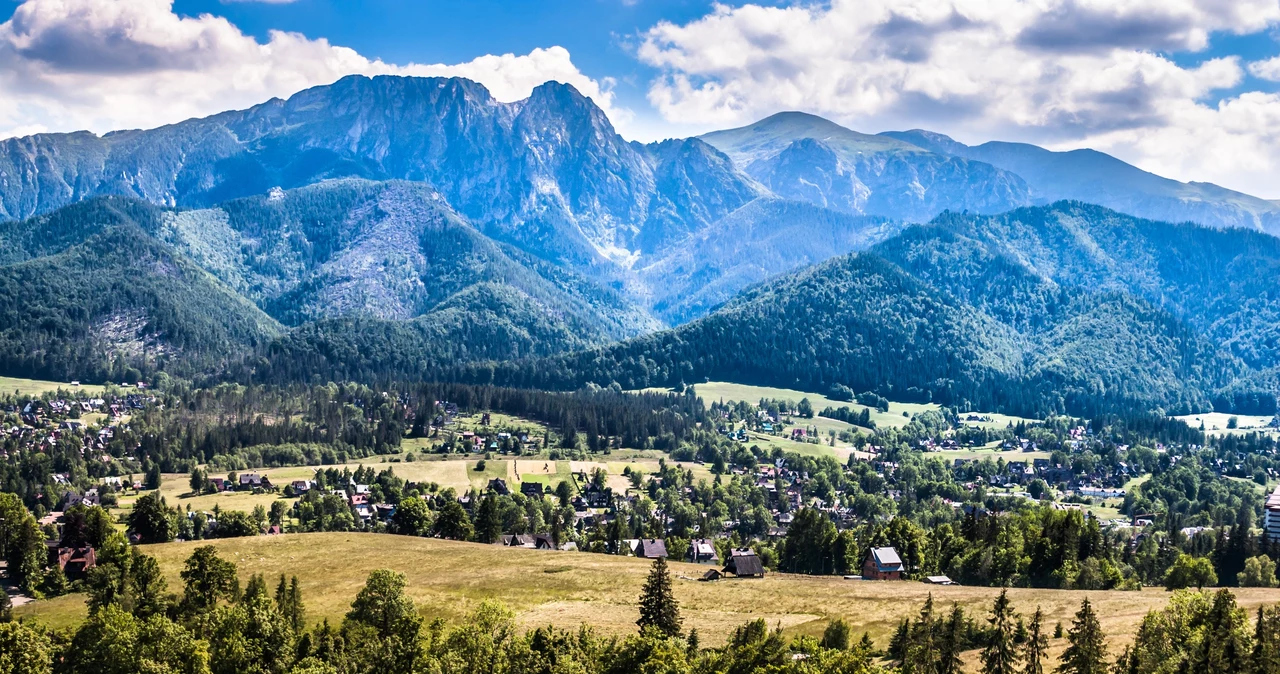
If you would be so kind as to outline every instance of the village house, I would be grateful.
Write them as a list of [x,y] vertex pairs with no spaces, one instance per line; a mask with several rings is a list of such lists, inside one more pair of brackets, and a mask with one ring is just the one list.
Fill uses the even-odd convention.
[[557,549],[553,539],[549,534],[536,534],[533,536],[534,542],[534,548],[541,550],[555,550]]
[[77,580],[85,577],[90,570],[96,567],[96,552],[92,547],[86,546],[78,548],[64,547],[60,548],[54,544],[49,547],[50,565],[57,564],[69,580]]
[[863,566],[862,578],[866,580],[901,580],[904,566],[896,550],[891,547],[871,548]]
[[266,476],[253,473],[239,474],[239,489],[244,490],[258,489],[269,490],[273,488],[269,480]]
[[533,549],[535,546],[534,536],[527,534],[510,534],[501,536],[498,544],[509,547],[521,547]]
[[709,539],[697,539],[690,542],[688,553],[686,556],[686,561],[697,563],[719,564],[719,559],[713,541]]

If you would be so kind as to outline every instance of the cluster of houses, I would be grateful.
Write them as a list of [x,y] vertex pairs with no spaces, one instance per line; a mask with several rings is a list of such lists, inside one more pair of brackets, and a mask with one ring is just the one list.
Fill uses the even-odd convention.
[[[459,411],[457,404],[446,401],[435,401],[434,413],[430,421],[430,429],[431,437],[444,438],[462,447],[464,451],[471,453],[521,454],[538,452],[542,446],[542,439],[524,432],[511,432],[498,429],[477,431],[461,429],[458,421]],[[487,430],[492,425],[492,415],[486,412],[481,414],[479,426]]]
[[[759,465],[755,470],[756,486],[768,494],[775,521],[779,524],[769,532],[771,537],[784,537],[793,518],[792,512],[806,505],[825,511],[830,515],[852,524],[853,513],[835,505],[830,506],[811,496],[807,504],[802,491],[809,478],[807,473],[789,468],[782,460],[772,465]],[[730,549],[727,559],[722,559],[715,539],[703,538],[690,541],[682,561],[713,566],[698,580],[715,580],[728,575],[743,578],[763,577],[765,573],[763,562],[752,549]],[[575,475],[580,484],[579,493],[573,500],[576,516],[576,527],[580,532],[603,521],[615,497],[610,489],[596,486],[582,473]],[[850,577],[870,580],[901,580],[906,570],[896,551],[890,547],[869,549],[861,576]],[[577,544],[570,542],[558,546],[549,534],[513,534],[503,536],[498,545],[543,550],[575,550]],[[646,559],[666,558],[670,555],[663,539],[627,539],[622,542],[631,556]],[[545,487],[540,483],[525,482],[521,486],[521,492],[530,497],[542,497]],[[503,479],[492,479],[487,489],[499,495],[510,494],[511,490]],[[940,584],[952,584],[948,578],[940,576],[927,581]],[[726,522],[724,535],[731,534],[736,522]],[[617,496],[618,499],[631,500],[634,496]],[[778,491],[779,482],[789,485]],[[745,469],[737,468],[734,472],[743,473]]]
[[236,476],[234,482],[228,478],[216,477],[207,477],[207,482],[215,492],[220,493],[231,491],[274,491],[275,489],[268,476],[254,473],[244,473]]
[[[112,462],[107,447],[122,426],[123,418],[156,402],[156,397],[141,393],[131,393],[126,395],[107,397],[79,398],[57,398],[49,400],[31,400],[20,403],[9,403],[0,408],[0,418],[17,418],[20,422],[10,425],[0,422],[0,458],[8,459],[15,452],[37,452],[48,453],[61,443],[78,440],[81,454],[87,459],[98,459],[106,463]],[[81,417],[89,414],[102,414],[105,418],[101,424],[87,424]]]

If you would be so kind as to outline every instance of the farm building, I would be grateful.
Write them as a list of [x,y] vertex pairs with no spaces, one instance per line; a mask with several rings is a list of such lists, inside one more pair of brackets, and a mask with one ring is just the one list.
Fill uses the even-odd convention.
[[50,565],[57,564],[69,579],[77,580],[86,576],[90,570],[96,567],[96,552],[91,546],[85,546],[77,548],[51,546],[49,549]]
[[641,539],[636,542],[633,551],[636,557],[650,559],[665,558],[668,556],[664,540],[658,539]]
[[738,577],[763,577],[765,573],[762,562],[753,550],[733,550],[724,571],[733,574]]

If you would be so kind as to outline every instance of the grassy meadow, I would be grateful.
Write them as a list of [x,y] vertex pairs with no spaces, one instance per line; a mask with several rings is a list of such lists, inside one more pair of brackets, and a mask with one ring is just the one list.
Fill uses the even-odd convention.
[[[833,400],[821,394],[781,388],[755,386],[722,382],[709,382],[693,386],[696,393],[705,403],[746,401],[754,404],[763,399],[787,400],[796,403],[806,397],[817,411],[830,407],[849,407],[858,413],[867,408],[877,428],[900,428],[909,423],[911,417],[922,412],[939,409],[939,405],[890,402],[888,412],[882,412],[856,403]],[[795,442],[788,438],[760,433],[749,433],[748,444],[755,444],[765,448],[778,447],[785,451],[815,456],[832,456],[843,463],[854,451],[852,446],[837,440],[833,448],[829,443],[829,431],[849,431],[867,433],[871,430],[816,415],[813,419],[792,419],[793,424],[803,427],[816,427],[823,444]],[[991,413],[974,413],[986,417],[989,421],[963,422],[968,425],[997,429],[1024,421],[1032,424],[1037,420]],[[945,458],[979,459],[986,456],[1011,458],[1014,454],[990,448],[946,452]],[[1019,460],[1047,457],[1047,452],[1017,453]]]
[[[272,587],[280,573],[298,574],[310,621],[340,620],[371,570],[390,568],[407,575],[408,591],[425,615],[457,620],[488,598],[501,601],[515,610],[524,627],[552,624],[568,628],[587,623],[603,633],[621,634],[635,630],[636,600],[650,564],[647,560],[583,553],[537,551],[431,539],[355,533],[319,533],[146,546],[145,551],[159,559],[172,591],[180,589],[180,566],[197,545],[212,544],[237,564],[242,584],[252,574],[264,574]],[[999,591],[992,588],[931,586],[916,582],[847,581],[840,578],[771,574],[763,579],[725,580],[709,583],[692,581],[709,567],[671,563],[686,627],[696,627],[707,645],[721,644],[735,626],[759,617],[792,633],[820,634],[828,621],[841,616],[852,624],[856,634],[866,630],[883,648],[898,620],[917,611],[930,593],[943,608],[955,601],[980,620]],[[1060,621],[1066,627],[1084,596],[1094,603],[1115,653],[1129,640],[1145,612],[1165,605],[1169,594],[1151,588],[1138,592],[1011,589],[1014,607],[1025,615],[1042,606],[1050,626]],[[74,625],[86,615],[82,594],[20,606],[14,613],[58,626]],[[1244,609],[1280,602],[1280,589],[1235,589]],[[1051,652],[1061,652],[1066,640],[1052,640]]]
[[69,392],[82,392],[94,394],[100,394],[105,390],[104,386],[83,384],[78,386],[73,386],[69,383],[7,377],[0,377],[0,393],[9,394],[41,396],[45,393],[61,390]]
[[[719,401],[744,401],[756,403],[762,398],[786,400],[797,403],[807,397],[817,412],[828,406],[835,408],[848,407],[859,413],[865,408],[870,410],[870,417],[878,427],[903,427],[909,422],[910,417],[925,411],[940,409],[940,405],[895,402],[891,401],[887,413],[855,403],[833,400],[821,394],[781,388],[763,387],[722,382],[709,382],[694,385],[695,392],[707,404]],[[1003,428],[1010,424],[1015,425],[1021,421],[1032,423],[1038,420],[992,413],[973,412],[979,416],[989,417],[990,421],[965,422],[969,425],[991,428]],[[849,426],[833,420],[819,420],[820,424],[825,421],[845,427]]]
[[[1176,416],[1175,418],[1184,422],[1193,428],[1200,428],[1202,424],[1207,435],[1214,435],[1239,434],[1257,432],[1280,435],[1280,429],[1271,428],[1270,424],[1274,416],[1238,415],[1214,412],[1210,413]],[[1237,429],[1229,429],[1228,424],[1231,417],[1236,417],[1238,425]]]
[[[828,406],[835,408],[848,407],[859,413],[866,407],[855,402],[844,402],[831,399],[822,394],[779,388],[754,386],[722,382],[709,382],[694,385],[695,392],[707,404],[723,400],[727,402],[745,401],[755,404],[762,398],[786,400],[796,403],[807,397],[817,412]],[[873,408],[869,408],[872,421],[879,427],[904,427],[909,421],[909,416],[925,411],[938,409],[939,405],[889,402],[889,412],[880,412]]]
[[1037,458],[1050,458],[1051,453],[1044,451],[1022,451],[1017,449],[1003,450],[998,445],[993,447],[980,447],[951,450],[938,450],[925,454],[926,458],[939,458],[952,463],[955,459],[974,460],[980,460],[987,458],[994,460],[1002,458],[1007,462],[1012,461],[1031,461]]

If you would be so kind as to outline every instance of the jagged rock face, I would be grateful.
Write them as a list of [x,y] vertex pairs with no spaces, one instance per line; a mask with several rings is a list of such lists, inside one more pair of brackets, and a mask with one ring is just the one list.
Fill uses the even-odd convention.
[[107,141],[87,132],[72,134],[47,134],[0,141],[0,218],[17,219],[48,211],[95,194],[103,179],[103,169],[108,153]]
[[794,142],[776,156],[757,161],[748,167],[748,173],[765,185],[778,196],[849,213],[865,213],[872,190],[858,178],[855,168],[843,162],[833,149],[822,141],[806,138]]
[[675,242],[679,242],[719,221],[766,191],[736,170],[728,157],[703,141],[695,139],[665,141],[645,148],[655,165],[654,177],[657,194],[638,240],[638,248],[645,253],[660,252]]
[[[293,188],[331,178],[401,179],[426,182],[440,192],[454,208],[488,233],[548,259],[583,265],[627,257],[634,242],[641,239],[660,245],[670,240],[669,234],[646,235],[643,230],[649,222],[664,232],[674,223],[706,224],[700,209],[716,212],[743,204],[750,196],[746,177],[736,174],[731,162],[698,157],[698,151],[667,160],[621,138],[599,108],[569,85],[547,82],[520,103],[499,103],[481,86],[468,80],[349,76],[329,87],[319,87],[251,108],[152,130],[115,133],[99,138],[90,134],[46,135],[0,143],[0,215],[17,218],[47,211],[88,196],[111,193],[141,197],[158,204],[199,207],[266,192],[273,187]],[[682,170],[694,179],[671,179]],[[654,203],[661,204],[662,213],[651,213]]]
[[864,212],[870,215],[893,216],[910,221],[925,221],[945,210],[966,210],[988,213],[1001,212],[1030,203],[1030,193],[1025,183],[1018,176],[981,162],[921,153],[889,153],[868,156],[856,165],[855,172],[869,183],[871,194]]

